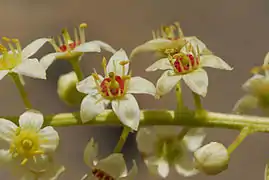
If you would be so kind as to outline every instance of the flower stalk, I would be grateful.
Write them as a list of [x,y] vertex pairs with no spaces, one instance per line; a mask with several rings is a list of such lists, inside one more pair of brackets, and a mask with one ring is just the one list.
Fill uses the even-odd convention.
[[81,70],[80,66],[79,61],[80,56],[74,58],[70,60],[69,60],[75,73],[76,73],[76,75],[79,81],[83,80],[84,76],[82,71]]
[[115,148],[114,149],[114,153],[120,153],[124,145],[131,130],[129,127],[125,126],[124,126],[119,140]]

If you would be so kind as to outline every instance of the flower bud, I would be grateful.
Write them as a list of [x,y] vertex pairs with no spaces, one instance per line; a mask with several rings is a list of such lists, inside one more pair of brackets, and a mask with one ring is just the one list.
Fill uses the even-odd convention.
[[65,103],[69,105],[73,105],[80,104],[80,103],[85,95],[77,91],[76,86],[76,84],[78,81],[77,77],[74,71],[71,72],[63,75],[62,74],[58,80],[58,85],[57,92],[61,100],[65,102]]
[[212,142],[198,149],[194,154],[196,168],[202,172],[206,173],[208,175],[214,175],[219,173],[227,169],[229,160],[229,155],[227,150],[225,146],[219,143],[215,142]]

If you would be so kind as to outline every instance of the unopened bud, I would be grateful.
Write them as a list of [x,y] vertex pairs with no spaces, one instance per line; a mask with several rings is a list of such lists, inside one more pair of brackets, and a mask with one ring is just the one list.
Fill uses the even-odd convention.
[[219,143],[215,142],[212,142],[198,149],[194,154],[195,161],[196,165],[196,168],[200,171],[205,173],[208,175],[214,175],[219,173],[227,169],[228,168],[229,156],[228,152],[225,146]]

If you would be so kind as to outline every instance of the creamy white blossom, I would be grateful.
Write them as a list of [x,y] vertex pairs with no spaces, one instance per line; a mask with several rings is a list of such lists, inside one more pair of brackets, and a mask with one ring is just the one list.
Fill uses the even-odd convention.
[[75,58],[80,57],[86,52],[100,52],[102,48],[103,49],[109,52],[110,52],[114,53],[115,51],[111,46],[104,42],[97,40],[86,42],[85,35],[85,29],[88,25],[84,23],[81,23],[77,31],[77,28],[75,28],[74,33],[74,40],[72,40],[67,30],[65,28],[62,33],[63,40],[59,35],[58,38],[58,45],[54,39],[50,41],[56,52],[48,54],[42,58],[41,59],[40,61],[45,68],[47,68],[57,59],[62,59],[69,60]]
[[179,139],[180,131],[178,127],[168,126],[155,126],[148,128],[141,128],[138,132],[136,140],[138,149],[142,154],[144,161],[148,168],[151,173],[161,176],[162,178],[166,178],[169,174],[171,168],[173,167],[176,171],[179,174],[186,177],[193,176],[199,172],[195,167],[194,161],[192,155],[193,151],[194,152],[201,146],[205,136],[205,134],[202,128],[192,129],[185,135],[183,139]]
[[88,94],[83,100],[81,104],[80,114],[83,122],[86,122],[91,120],[96,116],[104,111],[108,104],[111,103],[113,110],[123,124],[135,130],[138,128],[140,119],[140,111],[139,106],[137,102],[132,93],[136,94],[137,93],[149,94],[155,96],[156,90],[154,84],[147,80],[143,78],[139,77],[131,77],[130,74],[128,76],[129,66],[129,61],[125,51],[123,49],[119,49],[110,59],[106,66],[106,61],[104,58],[102,64],[104,69],[105,77],[102,76],[95,73],[83,80],[77,84],[77,90],[83,93]]
[[46,79],[46,68],[44,68],[36,58],[31,58],[31,56],[35,54],[44,44],[50,40],[51,39],[45,38],[41,38],[36,40],[32,42],[27,46],[23,49],[21,49],[21,47],[20,43],[18,39],[11,39],[4,37],[3,36],[3,41],[7,42],[8,46],[10,50],[9,50],[4,46],[0,43],[0,53],[1,51],[0,60],[0,80],[7,75],[7,74],[12,72],[21,75],[29,76],[30,77],[42,79]]
[[90,167],[91,171],[85,175],[82,179],[85,180],[116,180],[134,180],[135,177],[137,173],[137,167],[135,161],[133,161],[133,166],[129,172],[128,173],[127,169],[124,158],[123,159],[123,154],[119,153],[114,153],[105,158],[104,158],[100,160],[97,159],[98,153],[98,147],[97,142],[96,144],[92,138],[89,143],[87,145],[84,152],[84,162]]

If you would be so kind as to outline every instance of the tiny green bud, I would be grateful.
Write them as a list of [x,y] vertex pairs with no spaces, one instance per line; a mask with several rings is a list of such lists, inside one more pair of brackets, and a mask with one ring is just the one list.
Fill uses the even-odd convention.
[[65,103],[69,105],[73,105],[80,104],[82,100],[85,95],[77,91],[76,86],[76,84],[78,81],[76,74],[73,71],[71,72],[60,76],[58,83],[57,92],[61,100],[65,102]]
[[212,142],[198,149],[194,154],[196,168],[202,172],[206,173],[208,175],[215,175],[227,169],[228,168],[229,156],[228,152],[225,146],[219,143],[215,142]]

